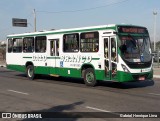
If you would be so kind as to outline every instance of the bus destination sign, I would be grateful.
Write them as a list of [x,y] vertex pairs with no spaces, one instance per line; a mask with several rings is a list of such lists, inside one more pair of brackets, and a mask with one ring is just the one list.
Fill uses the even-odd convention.
[[147,34],[148,33],[146,28],[139,27],[135,27],[123,26],[119,26],[118,28],[118,32],[122,33],[126,33],[139,34]]

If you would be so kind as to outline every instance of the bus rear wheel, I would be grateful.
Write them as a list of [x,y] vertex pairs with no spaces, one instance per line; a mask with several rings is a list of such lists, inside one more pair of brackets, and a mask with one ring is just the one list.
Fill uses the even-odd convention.
[[35,76],[34,72],[34,68],[33,65],[28,65],[30,66],[27,66],[26,72],[27,76],[30,80],[34,80]]
[[96,85],[97,83],[94,71],[92,68],[87,68],[84,73],[84,81],[87,86],[92,86],[92,87]]

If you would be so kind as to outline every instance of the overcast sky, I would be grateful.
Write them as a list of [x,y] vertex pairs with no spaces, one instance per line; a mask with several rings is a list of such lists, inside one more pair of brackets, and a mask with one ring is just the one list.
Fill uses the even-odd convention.
[[[30,32],[34,31],[33,10],[34,9],[36,10],[37,20],[37,31],[43,30],[58,29],[69,28],[89,26],[101,25],[112,24],[118,24],[122,23],[138,25],[144,26],[148,28],[150,33],[151,39],[153,38],[154,19],[153,12],[154,8],[158,12],[157,17],[157,38],[160,42],[160,0],[0,0],[0,40],[5,40],[7,35],[15,33],[19,33]],[[12,18],[20,18],[27,19],[29,24],[27,28],[16,27],[12,27]]]

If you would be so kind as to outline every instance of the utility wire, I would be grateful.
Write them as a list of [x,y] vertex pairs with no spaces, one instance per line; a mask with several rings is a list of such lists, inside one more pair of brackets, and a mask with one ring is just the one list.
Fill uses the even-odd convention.
[[94,7],[85,9],[73,10],[59,11],[52,12],[48,11],[35,11],[41,13],[54,14],[66,13],[70,13],[79,12],[92,10],[102,8],[108,6],[114,5],[122,3],[129,1],[130,0],[124,0],[122,1],[116,2],[109,4],[108,4],[101,6]]

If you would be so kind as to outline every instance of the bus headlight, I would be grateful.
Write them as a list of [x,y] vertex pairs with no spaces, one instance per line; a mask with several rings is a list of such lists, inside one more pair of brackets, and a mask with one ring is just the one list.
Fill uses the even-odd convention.
[[126,66],[122,64],[121,63],[122,69],[123,67],[124,72],[129,72],[130,74],[130,72]]

